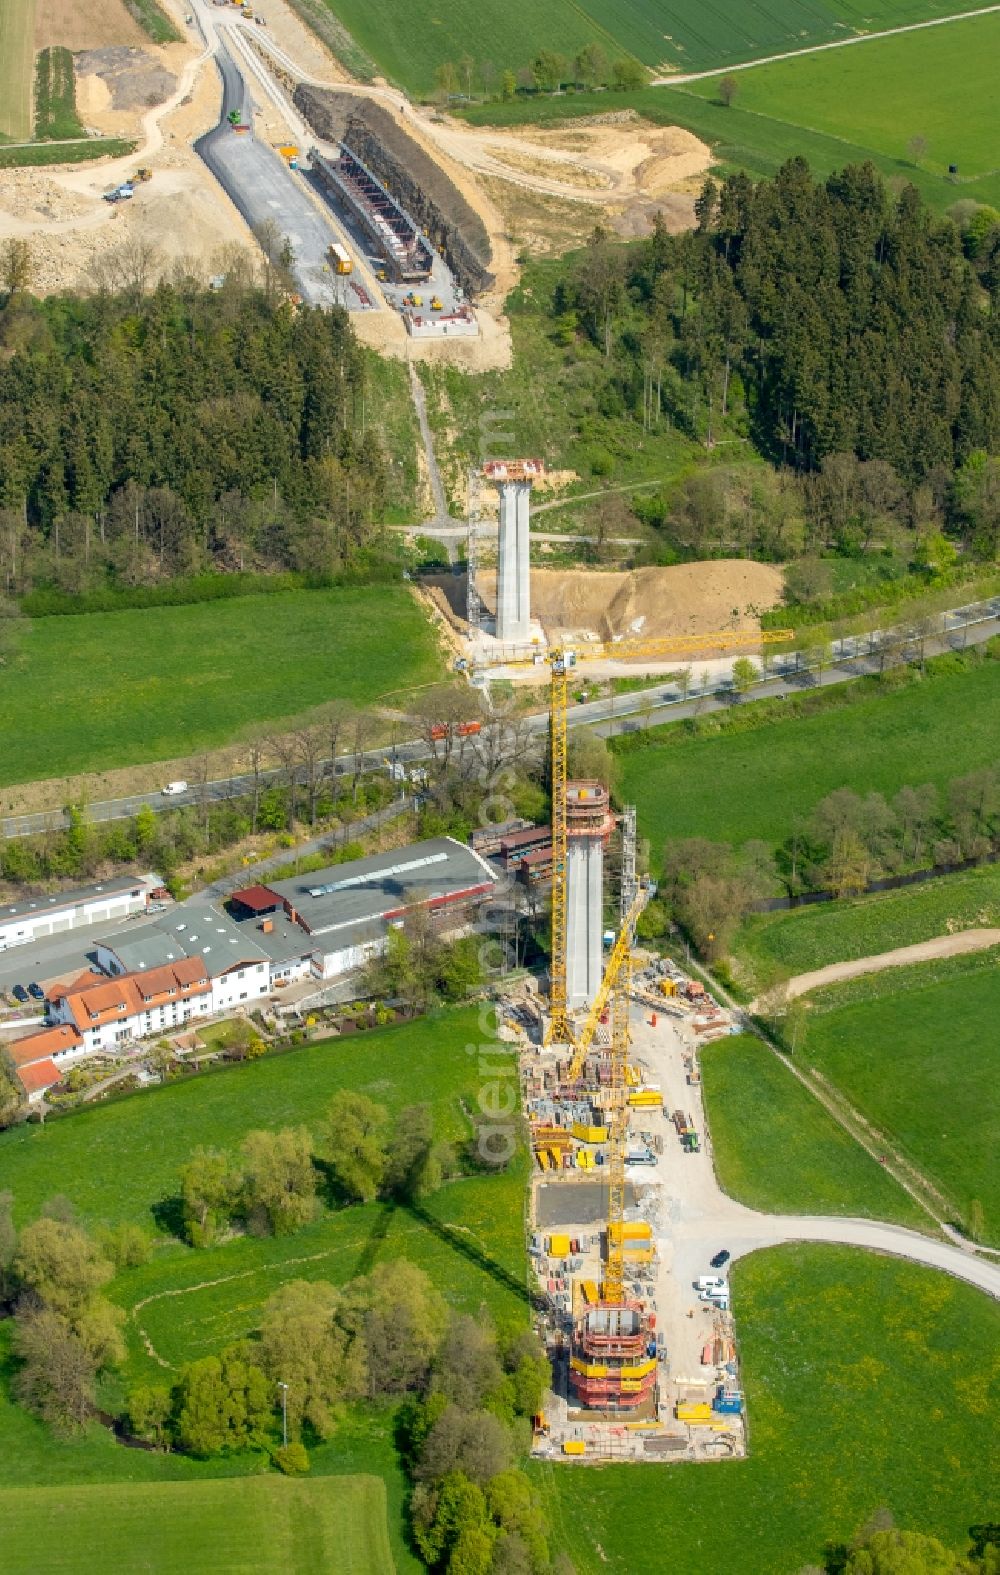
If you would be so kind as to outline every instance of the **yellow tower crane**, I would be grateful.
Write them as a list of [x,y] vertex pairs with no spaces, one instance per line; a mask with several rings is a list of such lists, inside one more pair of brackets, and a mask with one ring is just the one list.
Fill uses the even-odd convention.
[[[478,672],[485,666],[528,667],[547,662],[550,668],[550,725],[553,882],[552,886],[549,1021],[544,1042],[576,1045],[577,1041],[569,1015],[567,996],[567,796],[568,690],[570,670],[582,663],[599,660],[664,659],[687,656],[748,652],[793,638],[794,630],[783,629],[762,631],[732,631],[709,634],[645,639],[627,639],[586,645],[578,650],[562,644],[543,651],[514,648],[508,656],[502,651],[488,664],[479,664]],[[583,1063],[582,1054],[574,1057],[575,1077]],[[603,1011],[609,992],[598,993]]]

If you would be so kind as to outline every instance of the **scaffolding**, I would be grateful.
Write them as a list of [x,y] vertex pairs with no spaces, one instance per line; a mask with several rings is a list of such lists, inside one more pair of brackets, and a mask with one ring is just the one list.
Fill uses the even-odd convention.
[[378,252],[385,260],[395,279],[401,282],[421,282],[430,277],[434,261],[434,251],[413,220],[351,149],[341,143],[337,159],[327,159],[315,148],[310,148],[309,159],[314,173],[324,188],[353,214]]
[[479,593],[477,580],[479,535],[483,521],[482,510],[482,476],[478,467],[470,467],[468,474],[467,559],[467,620],[471,634],[482,630],[485,613],[485,606]]

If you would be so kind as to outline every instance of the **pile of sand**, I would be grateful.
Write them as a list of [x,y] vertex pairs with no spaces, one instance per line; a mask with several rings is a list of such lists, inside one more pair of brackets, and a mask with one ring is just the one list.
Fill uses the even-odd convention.
[[[660,637],[737,630],[757,630],[760,612],[780,602],[784,577],[777,567],[743,560],[718,560],[661,568],[651,567],[629,572],[532,570],[531,580],[532,611],[550,636],[556,632],[592,633],[605,640],[628,636]],[[478,578],[481,593],[491,612],[495,607],[495,573],[483,570]]]
[[[76,75],[82,86],[88,78],[97,77],[108,95],[101,95],[101,107],[108,107],[116,111],[147,109],[164,102],[175,91],[176,79],[157,56],[146,50],[124,46],[112,46],[80,52],[74,60]],[[83,87],[84,96],[93,90]]]

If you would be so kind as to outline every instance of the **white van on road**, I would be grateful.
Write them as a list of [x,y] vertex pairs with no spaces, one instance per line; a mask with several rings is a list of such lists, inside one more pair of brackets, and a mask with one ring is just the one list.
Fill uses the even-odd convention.
[[177,796],[184,793],[188,790],[188,783],[184,780],[171,781],[163,787],[161,791],[163,796]]

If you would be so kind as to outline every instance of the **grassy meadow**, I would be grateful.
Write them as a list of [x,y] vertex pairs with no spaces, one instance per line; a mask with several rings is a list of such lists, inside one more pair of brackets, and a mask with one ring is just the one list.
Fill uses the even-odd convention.
[[28,139],[32,134],[32,72],[34,53],[35,0],[8,0],[0,9],[0,137],[16,141]]
[[974,1199],[982,1210],[982,1240],[1000,1246],[1000,1171],[995,1163],[1000,1130],[996,1092],[1000,1078],[1000,971],[1000,948],[982,954],[900,969],[815,992],[797,1055],[804,1065],[817,1070],[939,1190],[948,1218],[968,1229]]
[[754,1036],[740,1035],[706,1047],[701,1056],[702,1078],[716,1170],[722,1188],[737,1201],[766,1212],[810,1214],[841,1214],[887,1220],[925,1231],[933,1227],[929,1217],[865,1150],[850,1137],[770,1050]]
[[252,724],[271,725],[338,696],[362,704],[443,675],[433,634],[415,601],[403,584],[311,591],[285,591],[251,598],[27,620],[17,662],[0,671],[0,734],[5,739],[0,764],[0,786],[180,756],[224,744]]
[[[678,1524],[687,1528],[672,1562],[682,1573],[700,1568],[709,1554],[750,1575],[774,1575],[816,1559],[827,1536],[848,1535],[873,1508],[888,1502],[904,1524],[925,1526],[960,1547],[963,1527],[988,1513],[989,1466],[981,1446],[989,1383],[980,1361],[971,1376],[966,1353],[995,1347],[996,1309],[974,1290],[921,1269],[846,1249],[778,1248],[736,1265],[736,1308],[753,1443],[751,1459],[735,1465],[573,1469],[530,1467],[547,1500],[555,1546],[565,1547],[580,1571],[655,1572]],[[316,1133],[335,1087],[357,1087],[394,1108],[421,1097],[432,1101],[440,1134],[461,1139],[482,1082],[477,1059],[465,1047],[482,1039],[476,1012],[461,1009],[420,1022],[249,1063],[0,1136],[0,1170],[25,1219],[57,1190],[72,1196],[85,1222],[138,1220],[157,1232],[151,1262],[116,1276],[112,1293],[128,1311],[129,1363],[117,1384],[164,1377],[175,1365],[253,1329],[261,1303],[282,1280],[319,1275],[340,1283],[386,1257],[406,1256],[426,1268],[451,1303],[474,1313],[484,1303],[505,1324],[526,1318],[522,1165],[499,1177],[470,1176],[445,1186],[420,1210],[353,1208],[335,1211],[291,1238],[235,1240],[198,1253],[169,1232],[179,1167],[198,1143],[234,1146],[251,1126],[302,1123]],[[73,1571],[104,1567],[109,1551],[124,1568],[139,1537],[157,1571],[204,1566],[249,1575],[265,1568],[383,1570],[388,1552],[401,1575],[420,1568],[405,1541],[405,1485],[393,1444],[390,1412],[351,1409],[332,1441],[312,1451],[312,1476],[298,1501],[258,1454],[200,1461],[122,1449],[96,1424],[80,1439],[62,1443],[8,1399],[0,1383],[0,1449],[5,1463],[0,1504],[13,1570],[63,1567],[67,1505],[74,1510]],[[842,1173],[829,1206],[854,1206],[852,1167],[870,1165],[794,1109],[789,1125],[811,1128],[791,1152],[811,1188],[823,1162]],[[238,1510],[228,1546],[220,1545],[219,1505]],[[109,1499],[116,1519],[100,1544],[94,1529]],[[741,1050],[736,1042],[709,1055],[706,1068]],[[0,1376],[11,1368],[0,1327]],[[783,1086],[773,1094],[792,1110],[796,1096]],[[720,1097],[712,1097],[713,1133],[720,1127]],[[330,1525],[341,1527],[339,1546],[330,1551]],[[747,1079],[723,1096],[746,1098]],[[892,1447],[905,1425],[907,1449]],[[366,1481],[381,1477],[385,1499]],[[142,1513],[157,1523],[143,1534]]]
[[[963,195],[993,201],[984,192],[1000,193],[1000,182],[990,86],[994,79],[993,65],[1000,53],[1000,14],[992,13],[913,33],[741,72],[735,104],[741,112],[798,130],[846,139],[897,163],[903,175],[915,161],[923,172],[944,179],[952,163],[958,168],[958,183],[951,186],[954,200]],[[709,101],[718,100],[717,80],[691,84],[685,91]],[[922,137],[927,145],[917,159],[908,145],[913,137]]]
[[[743,168],[755,177],[771,176],[787,158],[801,154],[820,178],[848,164],[870,160],[888,180],[912,182],[930,205],[941,212],[963,196],[1000,206],[1000,170],[993,152],[993,65],[1000,42],[1000,16],[989,15],[740,71],[735,99],[727,109],[718,98],[718,78],[627,93],[536,95],[505,104],[472,105],[462,113],[477,125],[557,124],[574,118],[628,108],[657,124],[681,126],[708,142],[721,169]],[[870,31],[926,18],[902,14],[911,8],[887,4],[866,20],[852,7],[854,25]],[[928,144],[918,161],[908,145],[916,135]],[[950,163],[958,164],[958,178],[947,176]]]
[[739,844],[756,837],[777,844],[787,837],[797,816],[807,815],[821,798],[838,787],[892,794],[903,785],[937,784],[995,761],[996,737],[982,725],[1000,703],[1000,663],[989,660],[965,671],[940,671],[900,688],[852,690],[853,702],[803,717],[775,718],[747,731],[715,732],[712,717],[698,720],[694,737],[682,722],[652,733],[658,742],[619,757],[619,800],[637,804],[639,832],[651,840],[653,866],[658,866],[666,840],[697,836]]
[[[542,8],[521,0],[503,5],[494,0],[475,10],[450,0],[444,4],[418,0],[403,12],[389,0],[334,0],[329,6],[352,39],[390,79],[420,95],[434,87],[436,68],[445,61],[458,66],[465,56],[477,65],[488,52],[494,86],[499,72],[525,68],[540,50],[552,50],[570,61],[583,45],[596,42],[611,61],[629,55],[662,74],[709,71],[738,63],[944,16],[956,9],[945,0],[820,0],[743,0],[740,5],[707,7],[696,0],[634,0],[625,8],[611,0],[552,0]],[[481,91],[480,73],[474,69],[471,83],[463,79],[461,67],[456,92]]]
[[373,1476],[325,1477],[308,1482],[271,1476],[234,1481],[137,1483],[62,1487],[57,1494],[42,1486],[0,1490],[0,1513],[5,1529],[3,1559],[4,1575],[36,1575],[42,1547],[46,1571],[82,1572],[109,1568],[155,1570],[158,1575],[189,1575],[195,1551],[199,1567],[222,1575],[269,1570],[323,1571],[325,1575],[393,1575],[394,1567],[386,1520],[386,1496],[383,1481]]
[[902,1261],[835,1247],[802,1244],[761,1251],[733,1266],[734,1305],[750,1431],[750,1457],[737,1463],[609,1466],[581,1471],[557,1464],[531,1467],[543,1490],[556,1544],[566,1549],[580,1575],[659,1575],[666,1568],[690,1575],[711,1565],[749,1575],[794,1575],[806,1565],[820,1565],[825,1542],[846,1539],[878,1508],[888,1506],[899,1525],[932,1532],[958,1551],[966,1550],[968,1525],[992,1515],[996,1483],[986,1440],[1000,1395],[1000,1309],[972,1287]]
[[939,878],[913,887],[857,899],[749,916],[734,939],[733,952],[741,983],[755,992],[781,979],[843,961],[855,960],[964,929],[1000,927],[1000,867],[989,866]]

